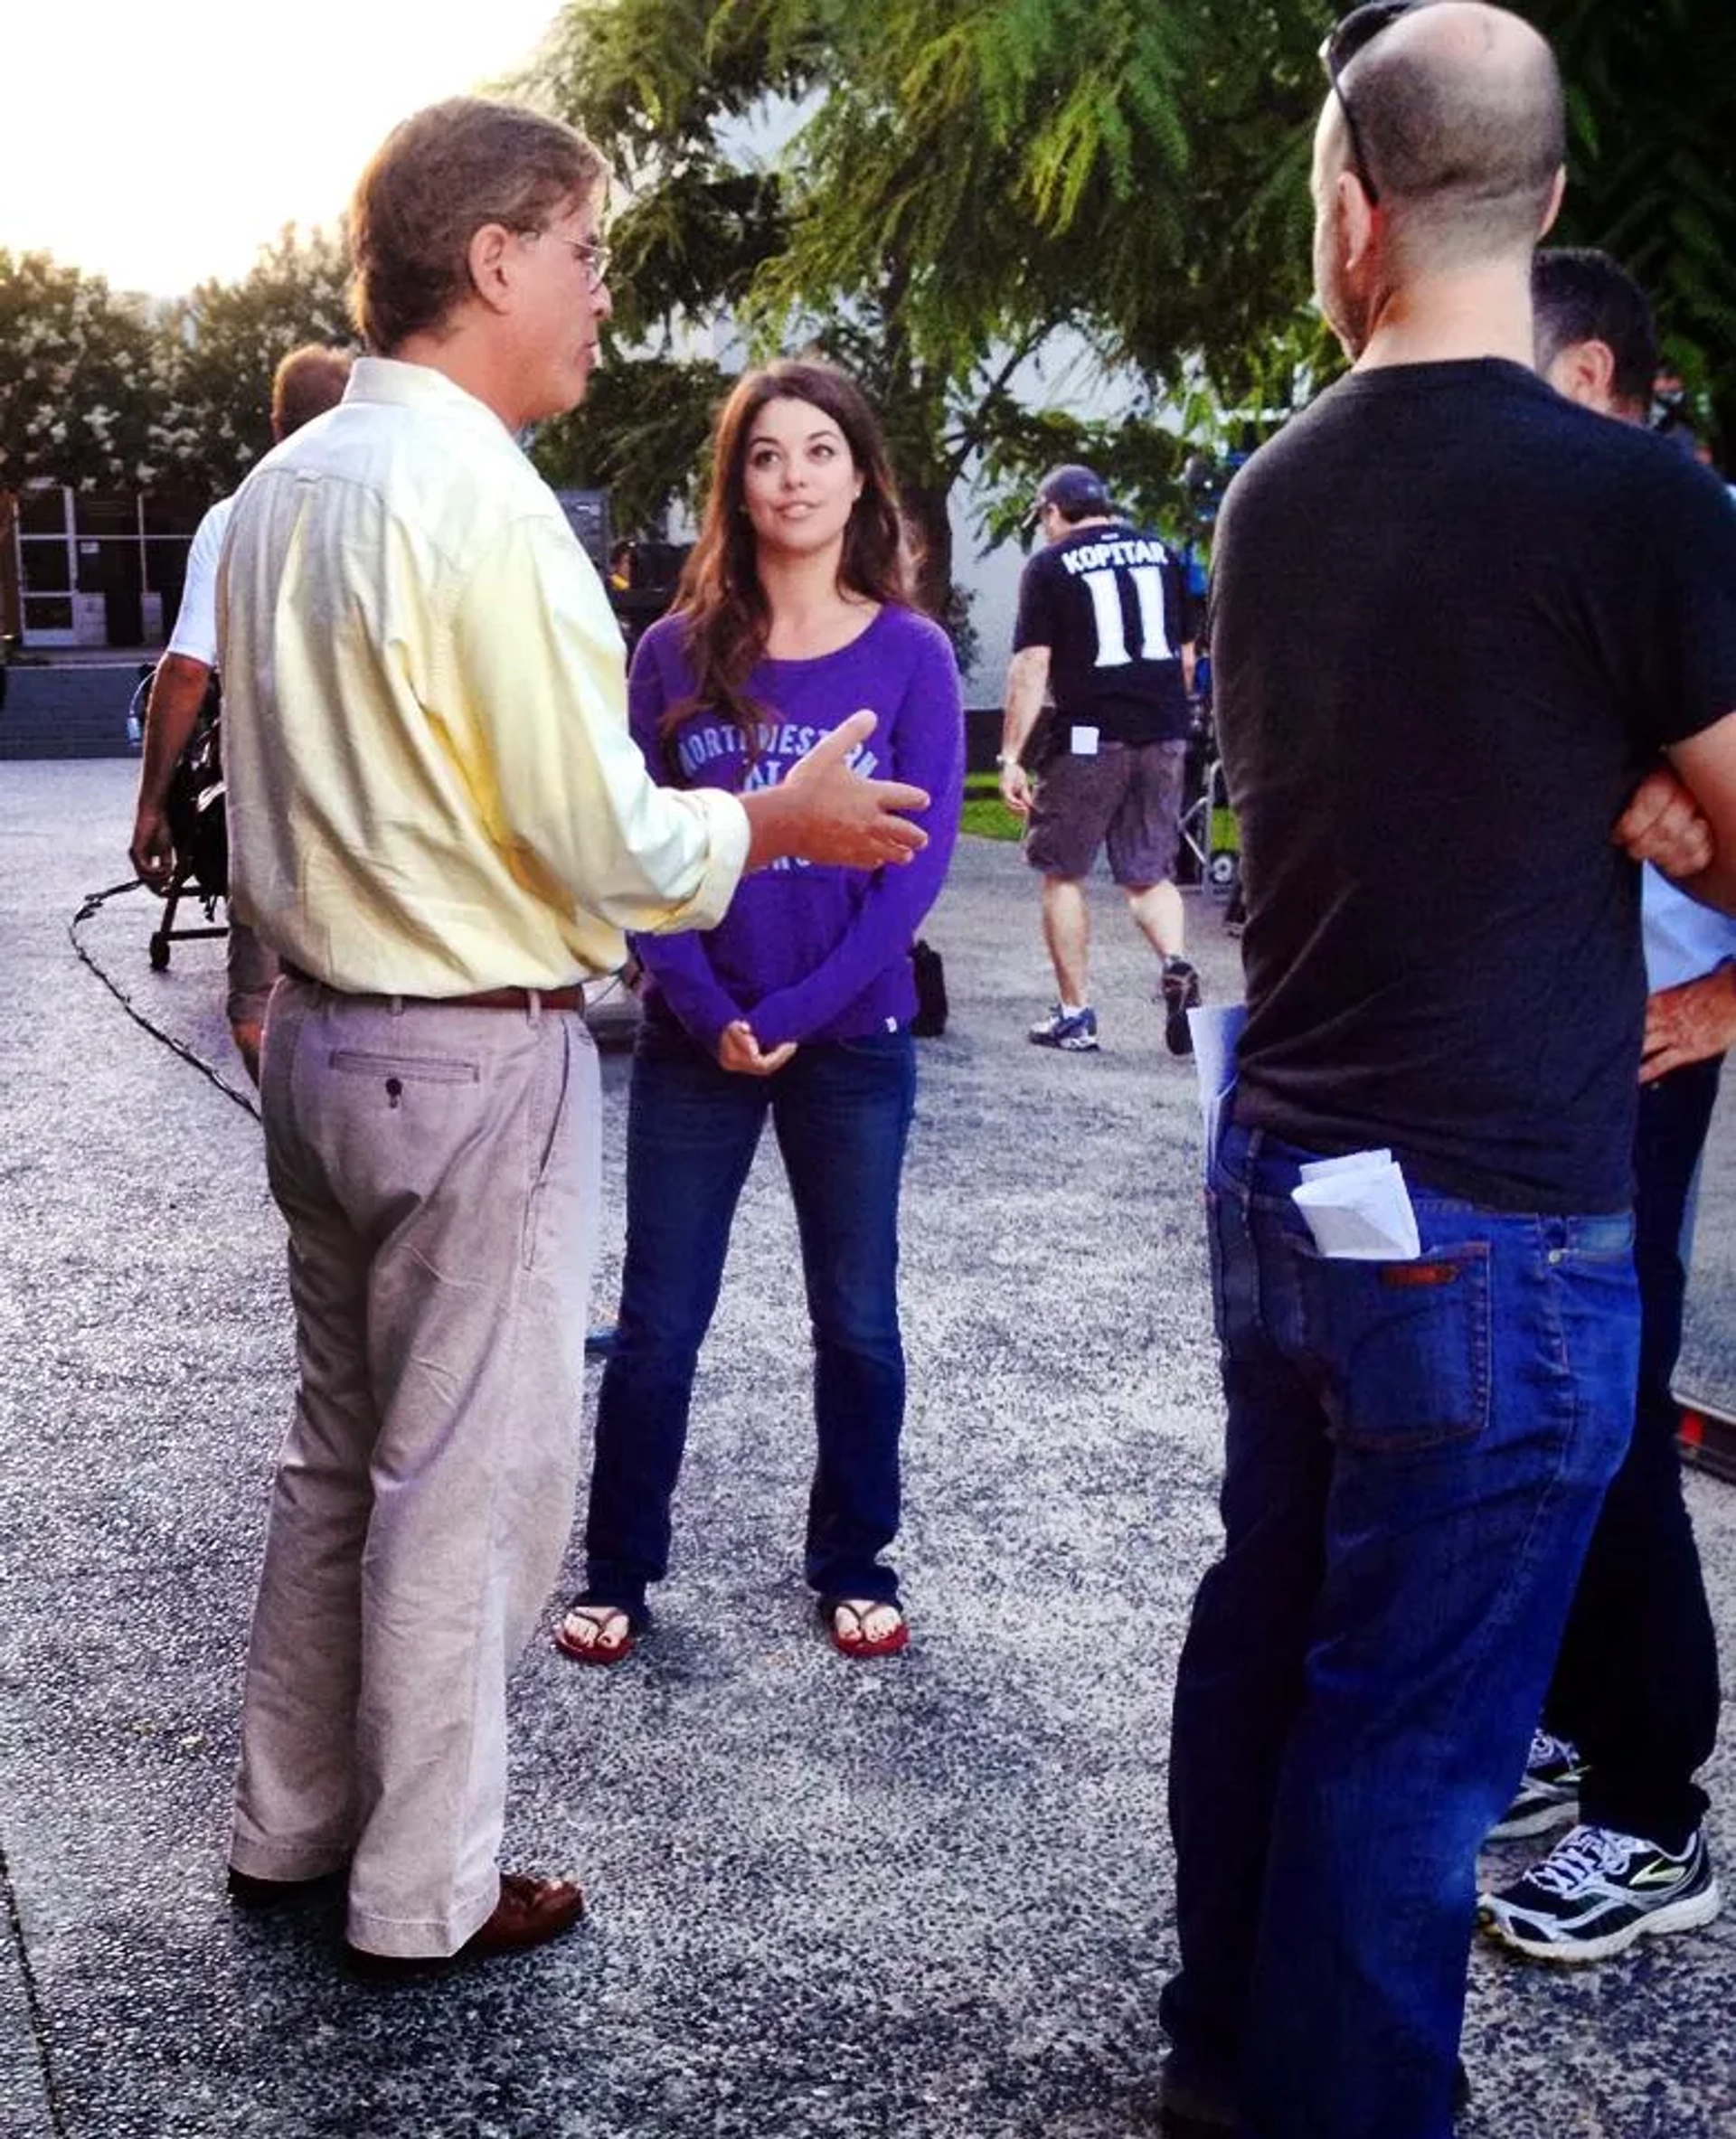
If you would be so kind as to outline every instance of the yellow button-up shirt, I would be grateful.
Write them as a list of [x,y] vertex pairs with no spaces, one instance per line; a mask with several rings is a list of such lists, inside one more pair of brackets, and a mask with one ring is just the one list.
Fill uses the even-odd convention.
[[286,959],[342,991],[446,997],[503,985],[551,988],[620,964],[622,928],[653,931],[712,925],[722,915],[747,858],[748,822],[738,801],[716,790],[674,791],[655,785],[627,730],[621,636],[599,580],[553,497],[494,412],[432,368],[376,358],[357,363],[343,403],[271,452],[239,492],[224,551],[218,600],[231,897],[238,910]]

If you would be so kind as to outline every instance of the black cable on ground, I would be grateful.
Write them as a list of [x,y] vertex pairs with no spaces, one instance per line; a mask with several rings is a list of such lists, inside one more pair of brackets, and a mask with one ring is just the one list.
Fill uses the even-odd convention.
[[77,956],[115,997],[131,1020],[193,1068],[257,1121],[260,1111],[252,1091],[236,1086],[220,1071],[142,1012],[114,977],[100,966],[80,940],[79,930],[114,897],[145,888],[137,878],[88,894],[68,926],[69,938]]
[[36,1974],[32,1963],[12,1876],[4,1849],[0,1849],[0,1897],[4,1898],[5,1932],[14,1948],[48,2112],[56,2138],[67,2129],[49,2045],[49,2029]]
[[[144,1014],[109,974],[99,964],[79,938],[80,926],[98,914],[109,899],[143,888],[137,878],[87,895],[68,927],[69,938],[78,956],[115,997],[131,1019],[259,1121],[260,1110],[253,1093],[239,1088],[180,1041]],[[603,1324],[589,1330],[583,1345],[586,1358],[606,1358],[614,1345],[615,1325]],[[627,988],[629,967],[612,974],[609,984],[587,1007],[592,1008],[616,992]]]
[[[257,1120],[260,1118],[259,1104],[251,1088],[241,1088],[141,1011],[116,979],[98,963],[79,938],[81,926],[95,916],[110,899],[146,888],[135,879],[89,893],[68,926],[68,937],[78,956],[115,997],[130,1018]],[[587,1005],[588,1013],[627,986],[627,968],[611,975],[609,983]]]

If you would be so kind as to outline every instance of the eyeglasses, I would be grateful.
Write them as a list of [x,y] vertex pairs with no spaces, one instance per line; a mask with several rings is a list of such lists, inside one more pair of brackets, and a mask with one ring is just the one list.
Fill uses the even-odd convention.
[[548,234],[565,246],[584,267],[588,290],[593,294],[601,287],[607,278],[613,250],[609,244],[595,240],[573,240],[544,228],[521,233],[525,237],[533,240]]
[[1341,80],[1342,72],[1357,55],[1402,15],[1428,0],[1367,0],[1340,20],[1321,44],[1318,54],[1341,109],[1349,140],[1352,164],[1371,206],[1379,205],[1380,194],[1372,174],[1364,142],[1354,111]]

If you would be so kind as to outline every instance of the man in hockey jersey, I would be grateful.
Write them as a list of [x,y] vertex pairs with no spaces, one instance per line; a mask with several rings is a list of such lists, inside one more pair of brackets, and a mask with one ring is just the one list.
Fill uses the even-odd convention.
[[[1185,1012],[1201,999],[1197,972],[1185,957],[1184,909],[1173,878],[1182,810],[1193,652],[1184,569],[1158,537],[1128,525],[1114,510],[1102,477],[1087,466],[1057,466],[1041,483],[1033,514],[1045,543],[1024,570],[1006,693],[999,768],[1002,798],[1026,824],[1025,857],[1043,876],[1042,922],[1058,991],[1052,1012],[1029,1030],[1032,1042],[1068,1051],[1095,1051],[1099,1040],[1088,985],[1089,920],[1083,882],[1103,846],[1133,919],[1159,958],[1166,1044],[1177,1055],[1192,1051]],[[1046,693],[1053,698],[1054,715],[1038,730]]]

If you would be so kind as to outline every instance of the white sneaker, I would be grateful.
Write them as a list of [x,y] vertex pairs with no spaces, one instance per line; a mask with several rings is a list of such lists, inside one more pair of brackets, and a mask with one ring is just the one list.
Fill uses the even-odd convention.
[[1697,1830],[1681,1853],[1669,1852],[1648,1840],[1601,1827],[1579,1824],[1519,1880],[1478,1898],[1480,1927],[1501,1943],[1533,1957],[1571,1964],[1601,1959],[1621,1952],[1641,1936],[1699,1927],[1719,1914],[1721,1897],[1702,1831]]

